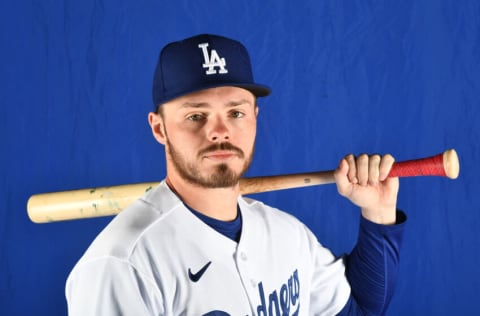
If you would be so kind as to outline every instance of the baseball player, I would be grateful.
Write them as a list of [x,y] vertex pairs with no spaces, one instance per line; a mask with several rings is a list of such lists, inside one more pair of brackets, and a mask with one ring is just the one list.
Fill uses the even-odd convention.
[[254,82],[248,53],[242,43],[222,36],[203,34],[168,44],[160,54],[153,81],[153,98],[155,109],[148,117],[153,137],[166,148],[166,179],[115,217],[99,235],[73,269],[66,282],[66,295],[69,315],[365,315],[381,315],[385,313],[394,289],[401,242],[406,216],[396,209],[398,178],[386,178],[394,160],[390,155],[349,155],[341,160],[335,175],[338,192],[362,209],[358,239],[354,249],[349,255],[337,257],[319,243],[313,233],[297,219],[284,212],[240,195],[238,181],[250,165],[254,148],[258,110],[256,99],[270,94],[269,87]]

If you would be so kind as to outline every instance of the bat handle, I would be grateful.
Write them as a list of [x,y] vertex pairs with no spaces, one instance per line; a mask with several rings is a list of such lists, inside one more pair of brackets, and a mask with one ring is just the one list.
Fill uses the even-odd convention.
[[452,179],[456,179],[459,174],[459,162],[457,153],[454,149],[450,149],[435,156],[420,159],[397,162],[393,165],[391,172],[389,173],[389,177],[400,177],[423,176],[443,176]]

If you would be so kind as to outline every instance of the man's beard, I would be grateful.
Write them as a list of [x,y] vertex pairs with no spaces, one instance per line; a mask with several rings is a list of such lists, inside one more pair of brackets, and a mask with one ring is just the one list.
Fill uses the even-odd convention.
[[[225,188],[235,186],[249,167],[251,163],[253,155],[253,146],[250,156],[246,159],[242,169],[238,174],[225,163],[220,163],[214,167],[214,171],[210,174],[206,176],[202,175],[195,163],[187,161],[183,155],[174,148],[167,137],[167,150],[171,160],[175,168],[182,178],[188,182],[204,188]],[[214,144],[200,151],[196,158],[200,158],[207,153],[218,150],[229,150],[234,152],[241,159],[245,157],[245,155],[242,150],[228,143],[222,143]]]

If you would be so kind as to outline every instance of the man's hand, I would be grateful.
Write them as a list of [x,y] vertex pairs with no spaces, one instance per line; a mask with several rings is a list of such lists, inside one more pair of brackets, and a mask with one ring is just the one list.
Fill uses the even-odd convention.
[[398,178],[387,178],[395,159],[389,154],[383,156],[362,154],[358,158],[351,154],[341,160],[339,166],[334,174],[338,192],[343,196],[347,198],[353,203],[361,208],[363,217],[373,222],[387,225],[394,224],[396,220],[396,203],[399,186],[399,182]]

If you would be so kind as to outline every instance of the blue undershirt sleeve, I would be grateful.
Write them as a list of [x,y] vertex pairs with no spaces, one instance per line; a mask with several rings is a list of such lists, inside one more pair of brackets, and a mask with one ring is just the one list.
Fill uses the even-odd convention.
[[387,226],[374,223],[362,217],[360,221],[359,233],[357,243],[353,250],[346,258],[346,275],[351,287],[351,295],[347,303],[343,309],[338,315],[384,315],[391,300],[394,291],[397,278],[399,258],[399,253],[405,226],[406,216],[402,211],[397,211],[397,224]]

